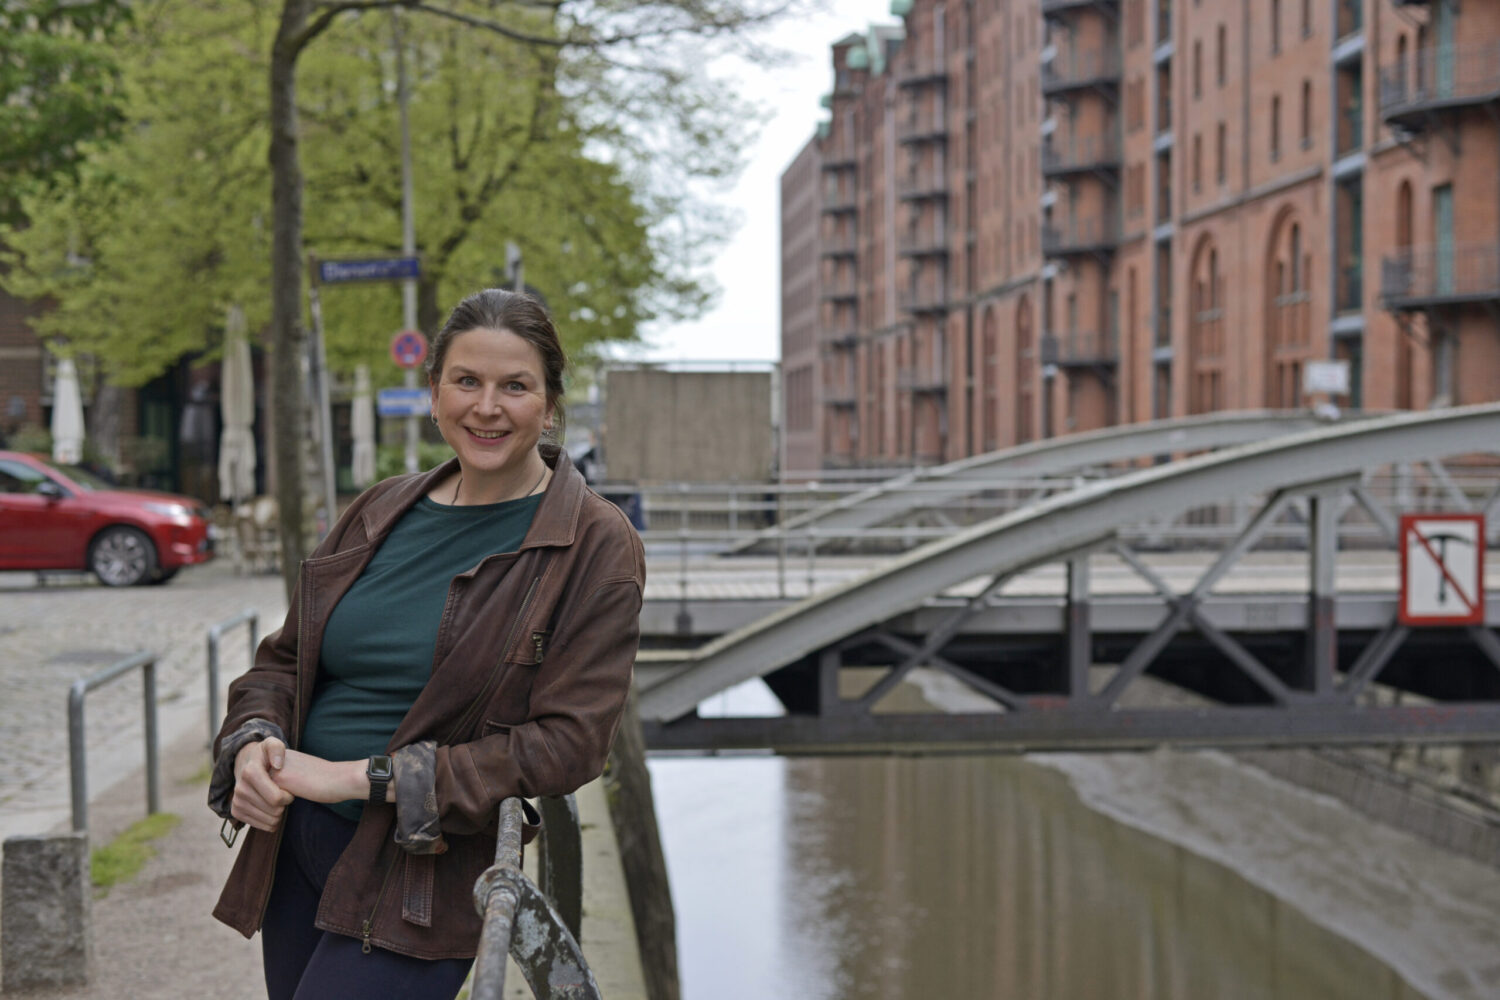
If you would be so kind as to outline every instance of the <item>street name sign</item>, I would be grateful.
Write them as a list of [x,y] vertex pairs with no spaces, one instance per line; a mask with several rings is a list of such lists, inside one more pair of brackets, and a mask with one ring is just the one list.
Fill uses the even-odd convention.
[[377,411],[381,417],[391,417],[424,416],[429,412],[430,406],[429,390],[421,387],[409,388],[403,387],[381,388],[377,394]]
[[389,281],[418,278],[420,274],[418,257],[385,258],[333,260],[319,261],[317,265],[319,283],[324,284],[373,281]]
[[1410,626],[1442,626],[1480,624],[1484,623],[1484,555],[1486,534],[1483,514],[1404,514],[1399,521],[1401,584],[1398,616],[1401,623]]

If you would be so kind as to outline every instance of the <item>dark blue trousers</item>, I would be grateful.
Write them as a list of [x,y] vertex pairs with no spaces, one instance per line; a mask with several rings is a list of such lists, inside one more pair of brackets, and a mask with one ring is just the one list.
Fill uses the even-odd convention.
[[320,896],[332,867],[352,838],[357,825],[320,804],[298,799],[288,808],[272,891],[262,927],[263,964],[269,1000],[383,1000],[453,1000],[466,978],[472,959],[423,960],[375,947],[363,954],[361,940],[317,929],[315,922]]

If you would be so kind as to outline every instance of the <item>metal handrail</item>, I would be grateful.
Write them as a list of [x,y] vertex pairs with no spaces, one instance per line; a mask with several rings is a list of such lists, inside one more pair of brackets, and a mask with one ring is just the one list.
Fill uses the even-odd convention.
[[226,632],[243,623],[249,623],[249,662],[253,665],[258,638],[258,612],[253,609],[246,609],[238,615],[215,624],[209,630],[207,640],[207,682],[208,744],[211,748],[221,725],[218,711],[219,693],[219,642]]
[[[505,994],[506,956],[516,961],[535,996],[571,1000],[601,1000],[601,994],[579,946],[576,935],[552,901],[521,870],[524,806],[520,797],[508,797],[499,804],[499,827],[494,864],[479,877],[472,892],[475,906],[484,919],[470,994],[471,1000],[500,1000]],[[549,818],[571,816],[574,837],[577,833],[576,810],[568,795],[566,805],[543,804]],[[546,823],[542,832],[547,851],[557,854]],[[573,913],[581,913],[581,897],[571,901]],[[554,886],[560,885],[552,874],[543,877]]]
[[159,736],[157,723],[155,669],[157,653],[141,652],[117,662],[99,673],[77,680],[71,685],[68,698],[70,783],[72,818],[72,829],[87,834],[88,818],[84,700],[87,693],[137,668],[143,671],[143,693],[148,815],[160,812]]

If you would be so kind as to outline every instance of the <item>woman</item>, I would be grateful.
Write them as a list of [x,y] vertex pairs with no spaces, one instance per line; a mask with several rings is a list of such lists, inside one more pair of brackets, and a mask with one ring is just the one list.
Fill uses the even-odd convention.
[[471,901],[472,884],[493,858],[497,805],[504,797],[566,794],[600,774],[629,688],[644,581],[643,546],[620,511],[589,490],[562,450],[543,438],[562,418],[563,353],[547,313],[530,297],[490,289],[463,300],[435,339],[428,364],[432,417],[456,458],[427,473],[388,479],[359,496],[303,566],[284,626],[262,642],[252,669],[231,686],[226,722],[218,738],[210,805],[227,820],[252,826],[214,913],[248,937],[260,928],[270,997],[454,997],[477,948],[480,924]]

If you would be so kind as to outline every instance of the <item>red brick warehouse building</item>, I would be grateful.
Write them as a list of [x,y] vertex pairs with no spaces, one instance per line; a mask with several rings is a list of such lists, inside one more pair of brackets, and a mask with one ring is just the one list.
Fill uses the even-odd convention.
[[1303,407],[1302,370],[1308,360],[1347,360],[1352,390],[1336,402],[1359,409],[1421,408],[1500,399],[1500,5],[1470,0],[892,0],[900,23],[834,42],[830,116],[782,176],[782,325],[787,469],[891,466],[946,461],[1043,437],[1148,419],[1234,409]]

